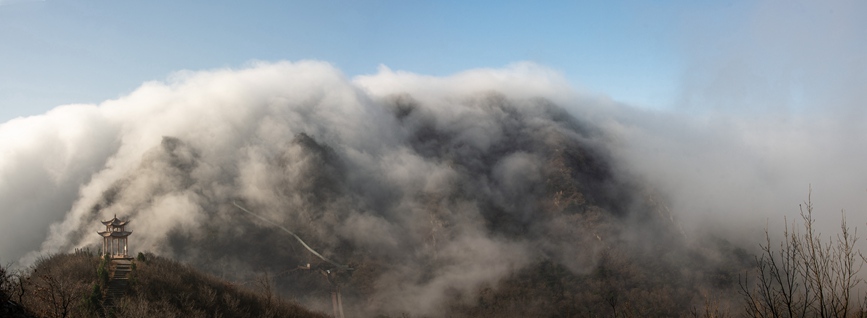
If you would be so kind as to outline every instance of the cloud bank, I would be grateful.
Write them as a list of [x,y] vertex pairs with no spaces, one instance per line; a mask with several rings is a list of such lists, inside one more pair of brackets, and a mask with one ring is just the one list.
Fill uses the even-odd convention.
[[[148,82],[128,96],[96,105],[64,105],[44,115],[13,120],[0,127],[4,154],[0,167],[4,219],[0,255],[28,264],[41,254],[98,246],[98,220],[117,216],[133,219],[132,250],[167,255],[196,264],[219,264],[224,272],[250,272],[256,268],[291,267],[313,261],[304,251],[291,250],[290,239],[232,207],[233,200],[293,229],[330,258],[359,264],[359,275],[373,275],[370,311],[434,313],[454,290],[470,295],[480,284],[490,284],[539,257],[556,257],[576,271],[586,271],[593,262],[593,253],[568,248],[566,241],[589,235],[551,227],[566,216],[554,214],[548,194],[557,189],[559,209],[594,199],[607,209],[622,204],[609,199],[621,194],[593,128],[584,126],[553,102],[568,100],[572,95],[564,81],[553,72],[531,64],[517,64],[504,70],[475,70],[442,79],[382,69],[377,75],[348,80],[329,64],[320,62],[257,63],[245,69],[177,73],[165,82]],[[566,231],[562,238],[551,239],[542,235],[552,231]],[[585,163],[597,176],[567,165]],[[563,185],[550,184],[551,177],[561,177]],[[580,194],[592,190],[596,195],[585,200]],[[610,189],[589,189],[590,184],[606,185]]]
[[[132,219],[131,251],[149,251],[180,259],[222,274],[287,269],[316,260],[284,234],[236,209],[233,200],[290,228],[331,259],[358,266],[351,282],[364,281],[365,300],[355,304],[370,313],[437,314],[444,303],[471,296],[480,286],[489,286],[540,259],[552,260],[575,273],[588,273],[599,260],[599,253],[615,240],[646,244],[651,241],[711,233],[751,243],[769,217],[794,213],[812,183],[818,209],[861,208],[867,186],[863,128],[838,126],[834,112],[817,117],[742,117],[721,114],[696,116],[636,109],[601,98],[575,94],[556,72],[526,62],[501,69],[477,69],[443,78],[382,69],[377,74],[348,79],[326,62],[255,63],[244,69],[177,73],[165,82],[147,82],[128,96],[94,105],[64,105],[43,115],[13,120],[0,126],[0,201],[4,221],[0,226],[0,258],[28,264],[41,254],[99,246],[99,220],[116,216]],[[662,233],[676,227],[680,233]]]

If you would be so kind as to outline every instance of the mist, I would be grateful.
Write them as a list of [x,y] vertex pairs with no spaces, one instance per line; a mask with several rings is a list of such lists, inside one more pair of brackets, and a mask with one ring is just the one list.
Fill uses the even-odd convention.
[[[864,122],[867,118],[864,88],[867,83],[867,61],[863,54],[867,49],[867,38],[864,2],[840,0],[819,3],[808,1],[784,2],[770,1],[754,6],[741,21],[726,29],[699,20],[709,20],[707,13],[691,16],[692,31],[682,44],[688,48],[679,103],[676,112],[680,114],[676,127],[698,127],[684,132],[669,131],[664,135],[679,134],[694,136],[683,138],[664,138],[676,141],[680,151],[663,146],[663,153],[677,154],[668,159],[697,172],[688,176],[663,169],[659,173],[690,180],[681,184],[705,184],[705,190],[690,189],[672,184],[691,211],[702,212],[723,224],[733,214],[718,207],[729,206],[726,210],[743,211],[733,217],[753,223],[768,223],[772,230],[781,228],[782,216],[798,213],[798,204],[806,200],[811,185],[822,233],[837,233],[842,209],[861,228],[867,220],[867,181],[867,170],[859,162],[866,158]],[[674,180],[670,178],[654,178],[658,180]]]
[[166,255],[224,275],[231,272],[239,280],[261,269],[283,270],[316,260],[289,245],[289,239],[231,206],[237,200],[263,216],[292,228],[329,258],[362,265],[358,272],[375,276],[370,312],[410,312],[433,315],[455,289],[469,296],[482,284],[492,284],[541,256],[556,257],[577,271],[587,271],[592,264],[592,249],[567,256],[560,253],[566,240],[541,237],[555,218],[540,214],[553,147],[569,147],[601,163],[596,169],[608,170],[604,153],[580,127],[579,122],[551,102],[571,96],[567,84],[553,72],[531,64],[519,64],[503,70],[475,70],[442,79],[382,70],[379,74],[349,80],[327,62],[303,62],[255,63],[244,69],[177,73],[165,82],[147,82],[128,96],[94,105],[67,105],[40,116],[12,120],[0,128],[3,145],[2,173],[3,235],[0,255],[26,266],[42,255],[98,246],[98,221],[116,216],[133,220],[131,250]]
[[[541,260],[551,261],[576,274],[590,273],[611,245],[667,244],[672,240],[698,242],[712,234],[748,247],[757,245],[763,229],[796,214],[811,185],[820,223],[833,231],[844,208],[851,223],[863,225],[867,170],[864,166],[866,134],[841,107],[828,110],[740,112],[678,112],[635,108],[601,96],[576,93],[558,72],[528,62],[499,69],[477,69],[441,78],[381,68],[377,74],[348,78],[332,65],[317,61],[251,63],[246,68],[177,72],[164,81],[145,83],[127,96],[93,105],[64,105],[42,115],[16,119],[0,125],[0,204],[4,221],[0,226],[0,259],[25,266],[44,254],[99,247],[98,222],[115,216],[131,219],[130,251],[165,255],[231,278],[242,279],[263,270],[278,271],[317,261],[282,232],[237,210],[234,201],[293,230],[330,259],[357,266],[356,277],[373,277],[362,287],[369,295],[353,304],[368,313],[441,314],[442,304],[469,301],[480,288],[490,287]],[[322,296],[292,295],[315,308]]]

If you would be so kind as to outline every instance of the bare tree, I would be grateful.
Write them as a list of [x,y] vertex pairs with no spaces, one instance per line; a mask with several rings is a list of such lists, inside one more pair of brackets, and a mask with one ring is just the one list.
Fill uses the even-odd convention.
[[0,266],[0,304],[4,304],[11,299],[12,292],[14,288],[12,284],[12,275],[6,271],[8,267]]
[[261,292],[265,297],[267,301],[267,307],[270,307],[272,303],[274,294],[273,277],[266,271],[260,275],[256,275],[255,280],[256,285]]
[[755,281],[750,281],[748,274],[740,282],[740,291],[745,301],[746,314],[750,317],[847,317],[861,313],[862,306],[852,297],[852,290],[864,281],[857,275],[865,261],[854,245],[858,242],[857,229],[848,228],[844,212],[841,217],[840,233],[825,238],[816,230],[810,194],[808,200],[800,206],[800,228],[796,221],[789,225],[787,221],[779,248],[774,248],[768,231],[765,232],[766,240],[761,246],[761,254],[755,258]]
[[64,318],[69,316],[73,308],[73,303],[79,299],[73,282],[68,281],[59,275],[54,274],[48,267],[39,273],[33,281],[34,287],[34,296],[41,302],[40,311],[43,316],[52,317],[60,317]]

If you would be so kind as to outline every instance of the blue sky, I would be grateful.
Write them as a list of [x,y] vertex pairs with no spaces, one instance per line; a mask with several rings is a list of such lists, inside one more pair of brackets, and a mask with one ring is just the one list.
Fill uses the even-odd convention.
[[[376,72],[378,66],[430,75],[446,75],[472,68],[504,66],[517,61],[533,61],[561,72],[579,90],[608,95],[614,99],[642,107],[673,108],[683,104],[691,83],[717,82],[715,75],[703,81],[691,74],[696,68],[719,72],[709,65],[719,64],[719,53],[748,59],[742,68],[750,69],[768,59],[775,60],[775,48],[751,41],[747,35],[767,29],[754,23],[768,7],[782,6],[779,16],[793,16],[783,24],[817,24],[809,19],[815,6],[798,9],[796,4],[769,1],[760,6],[752,1],[572,1],[538,3],[529,1],[250,1],[168,1],[0,0],[0,122],[19,116],[40,114],[62,103],[94,103],[124,95],[148,80],[163,80],[173,71],[241,67],[253,59],[266,61],[312,59],[330,61],[349,76]],[[851,30],[865,25],[857,24],[836,27]],[[863,44],[847,53],[863,52]],[[818,22],[837,19],[834,13]],[[766,49],[770,54],[751,54]]]

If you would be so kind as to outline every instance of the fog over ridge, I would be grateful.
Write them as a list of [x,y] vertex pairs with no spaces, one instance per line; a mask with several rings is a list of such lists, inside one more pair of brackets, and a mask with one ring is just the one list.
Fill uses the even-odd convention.
[[[349,79],[327,62],[252,63],[248,68],[176,73],[166,82],[147,82],[129,95],[97,105],[66,105],[40,116],[18,119],[0,125],[0,204],[4,221],[0,227],[0,258],[30,263],[41,254],[98,246],[98,220],[117,216],[132,219],[131,249],[166,255],[219,272],[292,267],[312,259],[282,234],[246,216],[231,205],[235,200],[268,218],[290,227],[331,259],[363,265],[357,274],[374,277],[366,307],[370,312],[410,310],[418,314],[432,314],[455,293],[473,294],[480,285],[492,284],[540,259],[550,259],[576,273],[588,273],[599,260],[599,252],[616,240],[637,243],[694,235],[709,229],[721,235],[759,234],[767,219],[795,211],[811,183],[829,211],[847,208],[851,218],[860,220],[867,180],[858,160],[865,157],[863,128],[834,126],[836,114],[779,121],[726,114],[693,116],[635,108],[598,97],[578,94],[556,72],[531,63],[520,63],[501,69],[479,69],[440,78],[381,68],[377,74]],[[674,224],[682,232],[658,233]]]

